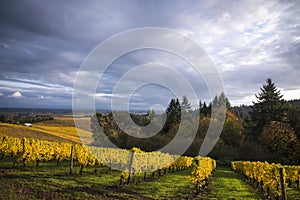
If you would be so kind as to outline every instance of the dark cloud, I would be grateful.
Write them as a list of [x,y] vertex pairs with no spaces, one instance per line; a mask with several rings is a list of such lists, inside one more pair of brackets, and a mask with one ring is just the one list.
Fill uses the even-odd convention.
[[[145,0],[115,1],[56,1],[0,1],[0,106],[52,107],[71,107],[72,87],[76,77],[76,73],[84,59],[95,46],[112,35],[128,29],[150,26],[155,26],[174,29],[187,35],[200,44],[208,53],[219,70],[224,82],[226,92],[234,104],[251,103],[249,97],[257,91],[266,78],[272,77],[284,91],[294,91],[295,99],[300,88],[300,56],[300,3],[296,1],[196,1],[149,1]],[[189,70],[189,64],[163,52],[140,51],[142,52],[125,55],[113,63],[105,73],[96,92],[100,94],[108,94],[112,92],[114,86],[121,76],[134,66],[150,62],[157,62],[171,66],[189,80],[202,99],[209,100],[209,95],[203,78]],[[145,88],[136,92],[141,95],[131,100],[133,105],[142,106],[144,101],[146,106],[160,102],[165,105],[172,95],[161,88],[153,87],[147,87],[147,93]],[[104,105],[109,106],[110,96],[105,95],[98,99],[99,106]],[[22,98],[8,98],[16,92],[22,93]],[[127,83],[134,85],[135,79]],[[136,78],[143,78],[142,73]]]

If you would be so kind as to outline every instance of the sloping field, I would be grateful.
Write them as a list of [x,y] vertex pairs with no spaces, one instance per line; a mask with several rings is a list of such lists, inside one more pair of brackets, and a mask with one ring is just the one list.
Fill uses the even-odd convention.
[[62,117],[55,117],[54,120],[37,123],[34,123],[32,127],[28,127],[20,125],[10,124],[4,123],[0,123],[0,136],[23,137],[31,137],[44,140],[51,141],[67,142],[84,143],[90,143],[92,140],[92,132],[88,131],[89,125],[89,118],[81,118],[83,124],[86,124],[86,130],[78,129],[80,134],[78,134],[77,130],[74,124],[73,118],[69,117],[68,118]]
[[37,138],[43,140],[54,142],[73,142],[73,141],[56,136],[52,135],[48,133],[43,132],[34,130],[29,127],[24,127],[26,126],[8,124],[4,123],[0,123],[0,137],[6,136],[17,137],[26,137]]

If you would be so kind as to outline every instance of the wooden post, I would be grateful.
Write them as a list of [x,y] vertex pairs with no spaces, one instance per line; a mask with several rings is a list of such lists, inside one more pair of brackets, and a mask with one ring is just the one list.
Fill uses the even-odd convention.
[[196,194],[199,194],[200,193],[200,189],[199,184],[200,182],[198,178],[195,184]]
[[127,184],[131,183],[130,182],[130,178],[132,173],[133,167],[134,156],[134,152],[132,152],[131,159],[129,165],[129,173],[127,181]]
[[71,146],[70,159],[70,175],[72,175],[74,160],[74,145]]
[[154,177],[155,175],[155,171],[153,171],[151,175],[151,177]]
[[25,151],[25,138],[22,138],[22,153],[26,152]]
[[119,185],[122,185],[123,184],[123,180],[124,176],[122,175],[121,174]]
[[280,174],[280,178],[281,188],[282,196],[282,200],[287,200],[286,191],[285,185],[284,172],[284,168],[280,168],[280,172],[279,170]]
[[[25,138],[23,138],[22,141],[22,154],[26,153],[25,152]],[[25,161],[25,159],[23,159],[23,166],[25,167],[26,166]]]
[[158,172],[158,177],[161,177],[161,169],[159,169]]
[[84,165],[80,165],[80,169],[79,174],[82,175],[83,171]]

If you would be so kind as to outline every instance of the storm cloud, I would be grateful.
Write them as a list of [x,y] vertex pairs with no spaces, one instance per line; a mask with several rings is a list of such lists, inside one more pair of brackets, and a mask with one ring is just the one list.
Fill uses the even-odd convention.
[[[247,1],[220,0],[206,1],[149,1],[145,0],[111,1],[28,1],[0,1],[0,107],[33,107],[70,108],[72,104],[73,85],[78,71],[82,62],[98,44],[113,35],[133,28],[152,27],[161,27],[175,30],[189,37],[199,44],[207,53],[216,66],[223,80],[226,94],[233,105],[250,104],[255,99],[254,95],[267,78],[272,78],[287,99],[299,98],[300,86],[300,1],[267,1],[263,0]],[[209,101],[210,97],[204,80],[190,71],[191,66],[180,58],[165,52],[150,50],[141,50],[123,56],[114,62],[103,75],[95,96],[98,108],[108,108],[112,94],[115,85],[122,75],[135,66],[147,63],[158,63],[170,66],[179,71],[188,79],[199,93],[199,98]],[[144,88],[139,89],[130,101],[133,108],[146,109],[155,104],[161,104],[165,106],[173,95],[171,91],[155,85],[149,85]],[[127,83],[134,85],[135,79]]]

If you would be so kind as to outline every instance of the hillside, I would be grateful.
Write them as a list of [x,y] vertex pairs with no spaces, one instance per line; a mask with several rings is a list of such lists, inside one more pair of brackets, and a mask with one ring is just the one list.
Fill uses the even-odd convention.
[[82,122],[87,124],[85,130],[80,129],[80,139],[77,130],[74,124],[74,121],[72,117],[68,117],[56,116],[54,120],[41,122],[37,123],[33,123],[32,127],[27,127],[22,125],[18,125],[5,123],[0,123],[0,136],[23,137],[30,137],[43,140],[51,141],[64,142],[79,143],[83,142],[86,143],[90,143],[92,134],[89,130],[89,118],[81,118]]
[[287,102],[291,104],[291,105],[299,107],[300,105],[300,99],[294,99],[296,100],[291,100]]
[[[246,117],[251,110],[252,110],[251,106],[247,105],[242,105],[238,106],[235,106],[232,108],[234,113],[238,116],[242,117],[242,118]],[[286,102],[296,107],[299,107],[300,105],[300,99],[296,99],[292,100],[289,100]]]

